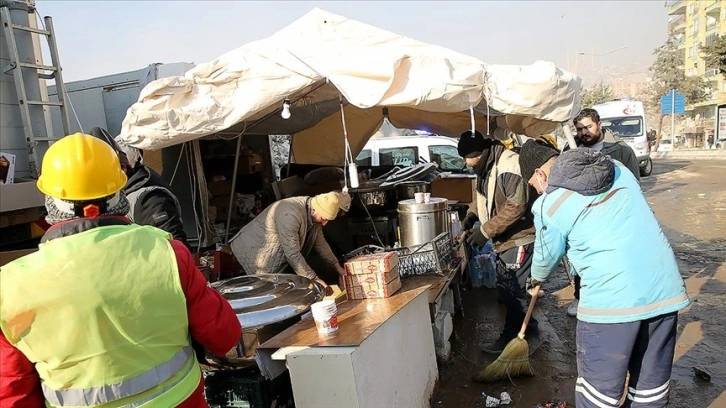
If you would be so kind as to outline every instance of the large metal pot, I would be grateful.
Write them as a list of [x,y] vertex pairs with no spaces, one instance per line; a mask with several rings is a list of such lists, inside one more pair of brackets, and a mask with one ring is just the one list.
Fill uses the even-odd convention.
[[419,192],[426,193],[430,193],[431,191],[430,183],[425,181],[405,181],[407,182],[402,182],[396,185],[396,189],[397,197],[398,201],[413,199],[415,198],[415,193]]
[[448,200],[443,198],[431,198],[429,203],[418,204],[413,200],[403,200],[398,203],[398,212],[399,218],[401,246],[407,247],[424,244],[432,240],[441,233],[450,231],[450,220],[447,209],[448,205]]

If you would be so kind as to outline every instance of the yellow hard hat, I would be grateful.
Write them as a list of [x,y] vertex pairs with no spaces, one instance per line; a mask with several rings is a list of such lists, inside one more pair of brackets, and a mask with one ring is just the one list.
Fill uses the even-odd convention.
[[67,136],[52,144],[45,154],[42,161],[41,174],[37,182],[38,189],[43,193],[49,196],[71,201],[86,201],[113,195],[124,187],[127,178],[121,167],[117,154],[108,144],[92,136],[80,133],[76,133]]

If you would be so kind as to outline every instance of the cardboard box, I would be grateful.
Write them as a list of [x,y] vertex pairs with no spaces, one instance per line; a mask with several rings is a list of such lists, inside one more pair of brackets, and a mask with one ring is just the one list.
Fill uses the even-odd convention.
[[241,155],[239,158],[238,169],[238,173],[245,174],[252,174],[260,172],[264,169],[264,165],[263,160],[261,156],[257,154],[250,154],[248,155]]
[[349,275],[379,273],[384,273],[398,269],[398,256],[396,252],[388,252],[382,253],[363,255],[351,259],[345,263],[346,274]]
[[39,208],[35,207],[25,209],[6,212],[0,213],[0,228],[16,225],[30,223],[39,220],[41,217],[41,212]]
[[4,185],[13,184],[15,178],[14,176],[16,160],[16,156],[10,153],[0,152],[0,184]]
[[461,204],[469,204],[476,201],[476,177],[467,175],[453,175],[449,177],[436,179],[431,184],[431,196],[445,198],[449,200],[454,200]]
[[0,212],[4,212],[36,207],[44,207],[45,197],[37,188],[35,180],[18,178],[11,184],[0,184]]
[[347,298],[349,299],[384,298],[389,297],[401,288],[401,282],[397,266],[395,269],[384,273],[372,273],[351,275],[347,275],[343,277]]
[[225,196],[229,197],[229,195],[232,190],[232,180],[221,180],[215,181],[207,182],[207,189],[212,196]]
[[[222,221],[226,222],[230,210],[229,207],[229,196],[219,196],[211,198],[208,202],[209,206],[215,207],[216,212],[215,221]],[[233,200],[233,214],[237,213],[236,212],[236,206]]]

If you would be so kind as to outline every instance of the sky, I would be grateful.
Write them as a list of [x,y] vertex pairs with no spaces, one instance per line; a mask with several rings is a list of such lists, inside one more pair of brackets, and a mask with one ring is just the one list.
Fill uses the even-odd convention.
[[[537,60],[547,60],[581,75],[588,81],[619,74],[645,73],[653,60],[653,50],[666,40],[668,14],[662,0],[640,1],[497,1],[431,2],[415,1],[334,2],[284,1],[83,1],[37,0],[36,5],[41,15],[53,17],[64,78],[68,82],[140,69],[157,62],[165,63],[182,62],[199,63],[211,60],[248,42],[265,38],[317,7],[418,40],[447,47],[478,58],[488,63],[509,64],[529,64]],[[577,55],[578,53],[604,55],[608,56]]]

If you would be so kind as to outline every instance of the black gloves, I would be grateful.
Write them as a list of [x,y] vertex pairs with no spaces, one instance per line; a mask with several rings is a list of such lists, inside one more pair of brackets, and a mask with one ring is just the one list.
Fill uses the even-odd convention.
[[463,230],[466,231],[470,230],[478,220],[478,216],[474,213],[472,212],[468,212],[464,219],[461,221],[461,225]]
[[489,239],[483,232],[480,227],[478,228],[468,236],[467,241],[468,244],[474,246],[484,246]]

